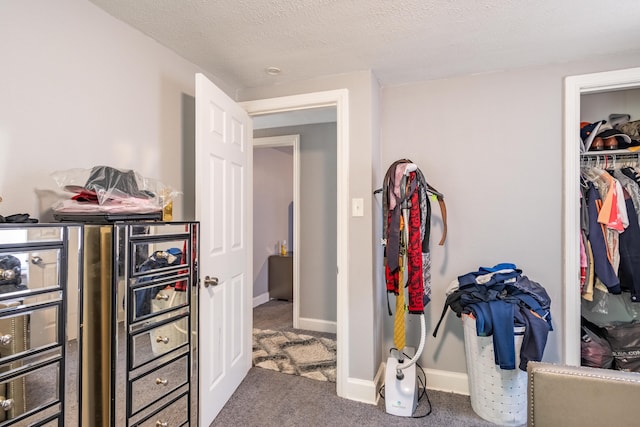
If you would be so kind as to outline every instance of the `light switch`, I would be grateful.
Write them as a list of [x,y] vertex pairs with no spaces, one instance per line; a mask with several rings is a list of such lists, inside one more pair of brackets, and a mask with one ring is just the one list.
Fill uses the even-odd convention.
[[364,211],[363,213],[364,206],[363,199],[361,198],[355,198],[353,199],[352,200],[352,216],[355,217],[360,217],[364,216]]

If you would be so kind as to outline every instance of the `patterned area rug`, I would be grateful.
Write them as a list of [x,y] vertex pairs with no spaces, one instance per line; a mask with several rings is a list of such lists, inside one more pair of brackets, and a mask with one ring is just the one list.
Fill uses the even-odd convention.
[[317,380],[335,382],[336,374],[336,343],[333,339],[303,335],[288,331],[267,330],[253,329],[253,366],[277,371],[288,374],[297,375]]

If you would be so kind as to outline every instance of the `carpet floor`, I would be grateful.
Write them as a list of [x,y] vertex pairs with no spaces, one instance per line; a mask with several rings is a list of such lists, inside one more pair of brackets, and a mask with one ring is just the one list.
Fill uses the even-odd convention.
[[[248,374],[211,425],[211,427],[243,426],[252,427],[284,427],[311,426],[336,427],[353,426],[382,427],[392,426],[397,427],[429,426],[440,427],[487,427],[496,425],[482,419],[472,410],[468,396],[429,390],[428,394],[432,410],[430,415],[420,418],[399,417],[386,414],[384,400],[380,399],[377,406],[341,398],[336,395],[334,383],[313,380],[299,376],[282,374],[271,370],[256,368],[251,368]],[[426,415],[430,407],[424,397],[419,403],[414,416]]]
[[[318,381],[295,375],[284,375],[276,371],[253,367],[214,421],[210,427],[235,426],[265,427],[276,426],[292,427],[301,426],[317,426],[338,427],[355,425],[371,427],[381,426],[408,427],[418,426],[477,427],[487,427],[496,425],[479,417],[472,409],[469,396],[431,390],[427,390],[428,398],[422,397],[413,416],[417,418],[392,416],[386,413],[384,399],[380,398],[377,405],[373,405],[337,397],[335,383],[324,381]],[[275,328],[292,329],[291,318],[291,303],[279,301],[271,301],[254,310],[254,327],[264,329]],[[296,331],[304,334],[308,331]]]

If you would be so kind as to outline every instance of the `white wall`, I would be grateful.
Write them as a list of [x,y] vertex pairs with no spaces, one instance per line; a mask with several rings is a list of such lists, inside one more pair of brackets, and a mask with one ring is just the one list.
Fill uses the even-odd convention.
[[[388,165],[398,158],[408,157],[418,164],[428,180],[446,196],[449,232],[445,247],[436,246],[442,231],[441,216],[435,202],[431,245],[433,257],[433,300],[426,310],[428,339],[422,362],[428,368],[457,372],[466,372],[461,321],[450,310],[436,338],[430,337],[444,305],[446,287],[459,275],[502,262],[514,262],[531,279],[542,284],[551,296],[555,331],[551,332],[545,353],[546,361],[562,361],[563,284],[562,279],[562,214],[563,80],[569,75],[636,66],[640,63],[640,54],[610,57],[606,60],[558,65],[383,88],[381,100],[381,125],[382,164]],[[392,324],[389,318],[386,324],[387,348],[392,346]],[[407,340],[417,346],[418,337],[414,334]],[[411,330],[419,330],[419,324],[414,320]]]
[[258,297],[268,292],[268,256],[281,253],[278,244],[283,240],[287,240],[287,246],[290,251],[292,242],[289,236],[289,231],[292,226],[292,217],[288,214],[293,200],[293,147],[257,147],[253,148],[253,190],[254,196],[253,211],[253,238],[253,297]]
[[[0,4],[0,50],[2,57],[0,76],[0,194],[5,199],[0,208],[2,216],[23,211],[37,217],[52,204],[48,192],[58,190],[50,175],[53,171],[107,164],[117,167],[135,170],[145,176],[157,179],[178,190],[182,190],[181,106],[183,93],[194,95],[195,73],[201,70],[125,24],[116,20],[86,0],[29,0],[3,0]],[[181,219],[181,202],[179,198],[174,208],[174,218]],[[44,192],[42,208],[35,190]]]

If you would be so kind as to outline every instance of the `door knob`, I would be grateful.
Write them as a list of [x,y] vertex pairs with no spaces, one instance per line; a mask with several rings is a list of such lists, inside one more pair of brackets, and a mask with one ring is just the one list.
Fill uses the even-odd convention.
[[217,286],[218,284],[218,279],[219,278],[215,277],[206,276],[204,279],[204,286],[206,287],[213,286]]

